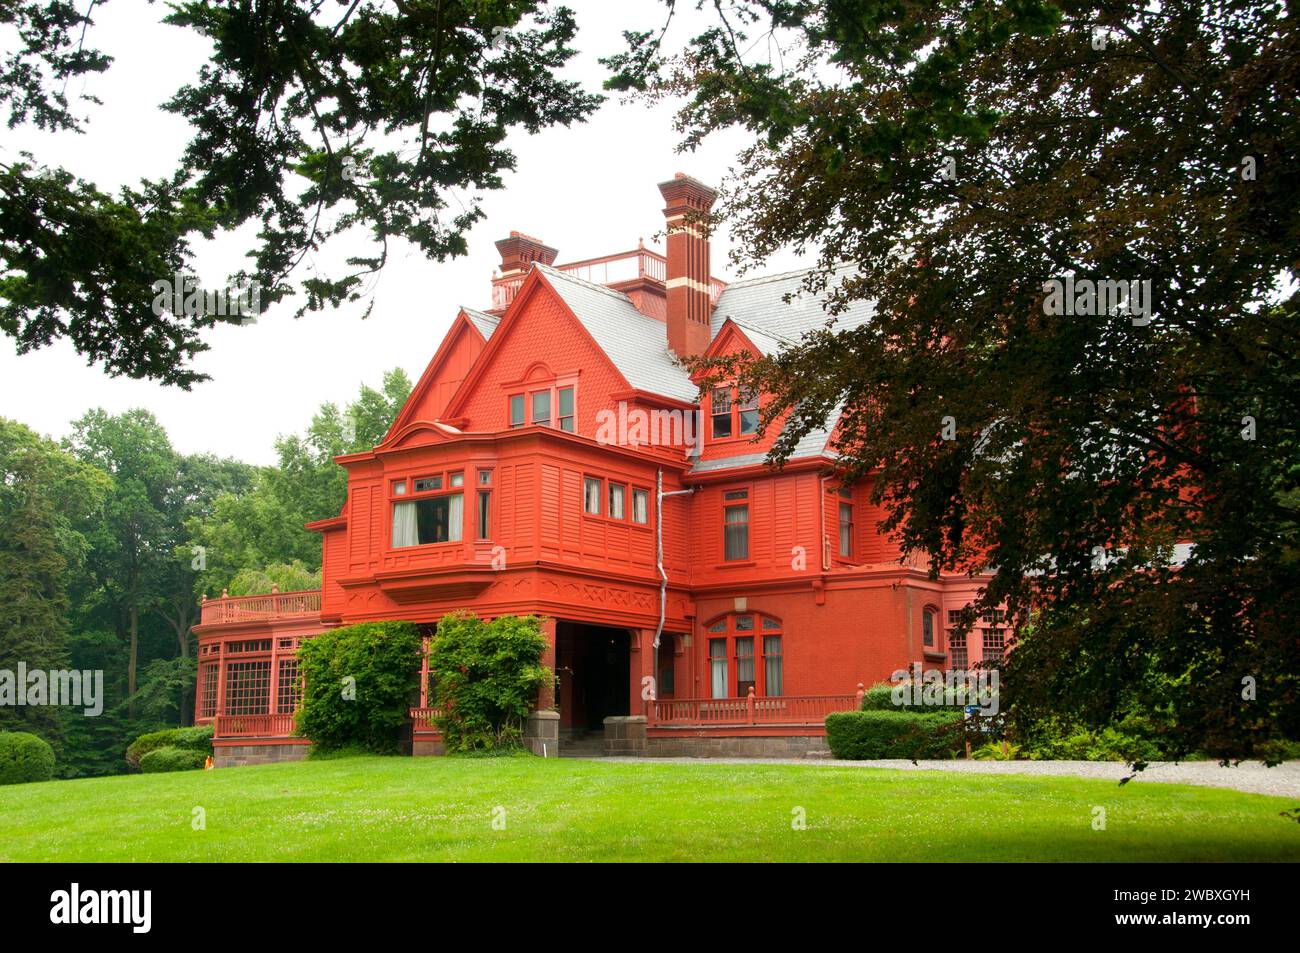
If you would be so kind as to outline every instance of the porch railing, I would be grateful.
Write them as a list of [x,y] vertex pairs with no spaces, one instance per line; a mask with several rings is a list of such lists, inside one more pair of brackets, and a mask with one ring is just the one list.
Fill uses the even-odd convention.
[[294,726],[294,714],[229,715],[221,714],[215,716],[214,731],[214,738],[283,738],[292,735]]
[[412,721],[414,730],[421,731],[437,730],[435,720],[440,714],[440,709],[429,707],[412,707],[409,714]]
[[862,693],[818,696],[755,696],[752,691],[744,698],[657,699],[652,705],[653,718],[650,724],[657,727],[732,726],[760,725],[765,726],[802,726],[821,725],[827,715],[835,712],[856,710],[861,704]]
[[210,600],[205,597],[201,607],[201,624],[230,623],[319,616],[321,608],[321,590],[311,590],[237,597],[224,596]]

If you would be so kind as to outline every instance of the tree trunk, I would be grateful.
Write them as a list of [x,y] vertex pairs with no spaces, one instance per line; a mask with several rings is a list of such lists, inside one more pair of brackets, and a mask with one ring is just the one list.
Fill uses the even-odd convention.
[[128,664],[128,719],[134,723],[136,716],[136,711],[138,632],[139,627],[138,606],[133,599],[129,607],[129,630],[130,642]]

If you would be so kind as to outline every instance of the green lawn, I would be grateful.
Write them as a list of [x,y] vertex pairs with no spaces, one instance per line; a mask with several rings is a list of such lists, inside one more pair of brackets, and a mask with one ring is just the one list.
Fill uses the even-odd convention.
[[[1139,782],[1122,787],[1100,780],[907,772],[818,765],[646,764],[535,759],[353,758],[211,771],[65,781],[0,788],[0,860],[156,861],[533,860],[1019,860],[1141,861],[1300,860],[1300,824],[1278,816],[1292,801],[1224,790]],[[1093,808],[1106,808],[1106,831],[1092,830]],[[206,830],[191,829],[196,806],[206,813]],[[805,810],[806,830],[792,829],[795,807]],[[505,830],[493,829],[493,811],[504,807]]]

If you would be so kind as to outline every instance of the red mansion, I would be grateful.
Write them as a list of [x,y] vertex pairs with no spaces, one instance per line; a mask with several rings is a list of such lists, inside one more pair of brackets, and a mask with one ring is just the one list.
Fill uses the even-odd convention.
[[[883,515],[870,501],[870,482],[844,486],[835,476],[835,418],[805,438],[779,472],[764,463],[782,422],[756,436],[763,396],[715,386],[703,395],[679,358],[740,352],[770,354],[828,320],[820,302],[802,290],[799,272],[726,284],[710,274],[709,240],[693,222],[716,198],[710,187],[681,174],[660,185],[667,222],[667,256],[647,248],[556,266],[557,250],[518,232],[496,243],[502,259],[489,310],[461,309],[386,437],[374,449],[337,458],[348,474],[348,499],[340,515],[308,526],[323,538],[322,590],[204,601],[200,626],[196,721],[214,724],[218,765],[300,757],[308,740],[291,737],[298,698],[296,646],[327,628],[371,620],[404,619],[424,625],[432,638],[440,617],[451,611],[541,615],[557,686],[542,697],[528,728],[529,744],[540,753],[779,754],[822,750],[825,714],[855,706],[859,689],[910,665],[959,670],[1000,657],[1006,632],[994,617],[960,638],[949,628],[983,582],[964,576],[931,578],[926,565],[906,558],[876,527]],[[425,697],[411,710],[414,753],[440,750]],[[837,318],[843,328],[870,320],[869,305]]]

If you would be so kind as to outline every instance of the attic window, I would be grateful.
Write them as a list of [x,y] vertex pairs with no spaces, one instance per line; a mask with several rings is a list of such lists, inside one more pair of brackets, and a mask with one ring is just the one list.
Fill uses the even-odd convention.
[[717,439],[726,439],[738,436],[747,436],[757,433],[759,426],[759,397],[756,392],[742,391],[737,387],[731,385],[713,388],[710,399],[710,409],[712,424],[712,438]]
[[565,381],[528,389],[530,390],[509,395],[509,426],[514,430],[528,425],[553,427],[569,433],[576,432],[576,389],[574,384]]

